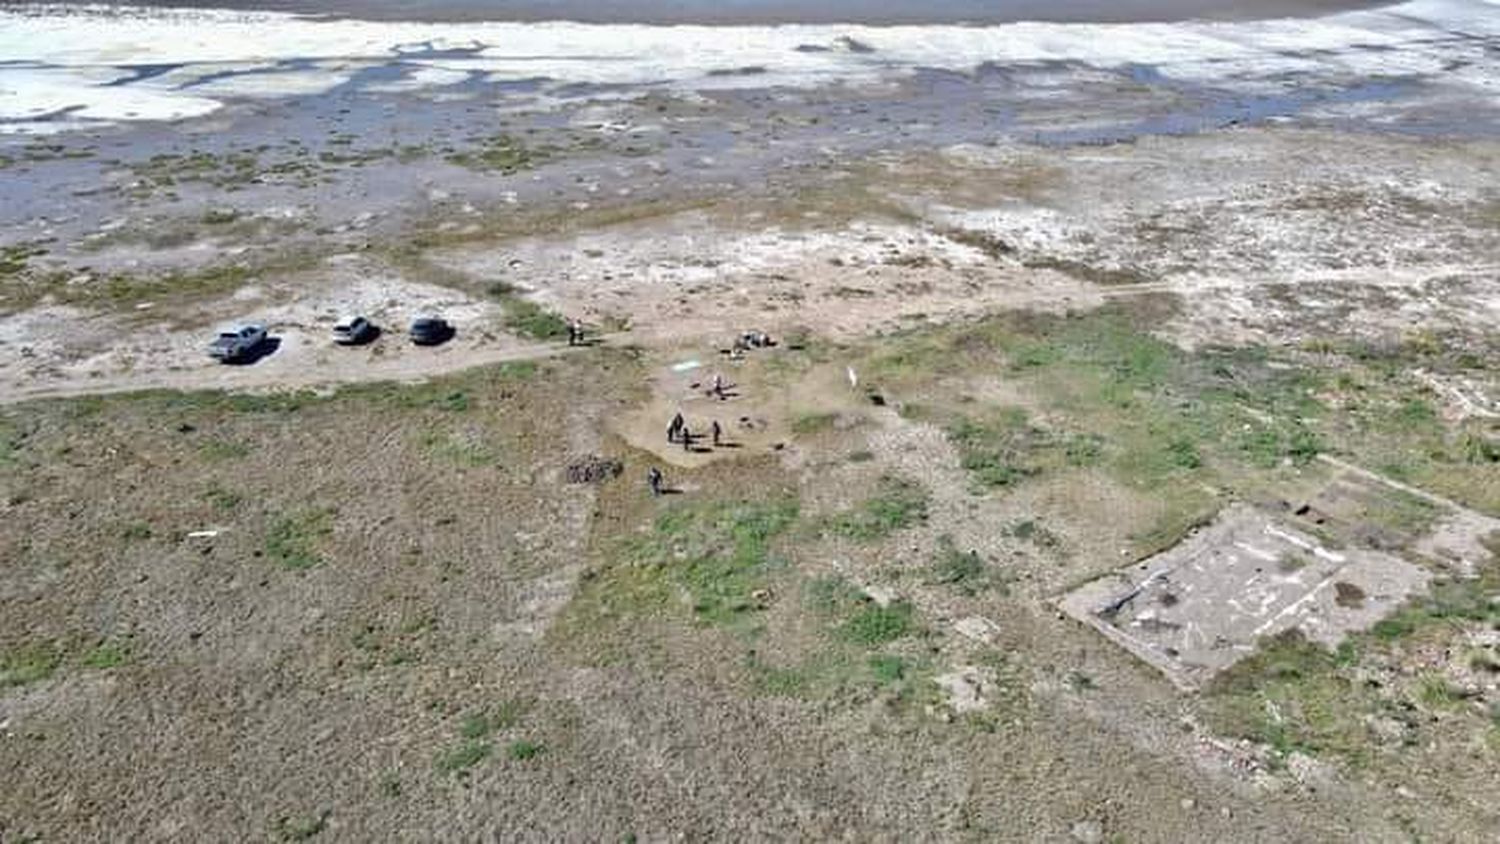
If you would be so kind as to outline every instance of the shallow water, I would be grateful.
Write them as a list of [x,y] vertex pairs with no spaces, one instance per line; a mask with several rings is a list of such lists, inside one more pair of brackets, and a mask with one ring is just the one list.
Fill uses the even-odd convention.
[[[1176,21],[1191,19],[1242,20],[1305,16],[1388,4],[1377,0],[820,0],[811,3],[806,0],[216,0],[172,0],[148,4],[109,1],[107,5],[148,5],[291,11],[372,20],[441,21],[516,21],[565,20],[600,23],[685,23],[710,24],[839,23],[882,24],[990,24],[1023,21],[1078,22]],[[0,6],[19,5],[11,0],[0,0]]]

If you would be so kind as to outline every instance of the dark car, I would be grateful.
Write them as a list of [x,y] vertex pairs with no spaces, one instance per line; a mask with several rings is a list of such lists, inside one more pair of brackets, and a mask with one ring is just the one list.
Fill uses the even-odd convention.
[[379,330],[369,320],[362,316],[354,316],[339,320],[333,330],[333,339],[335,343],[342,345],[361,345],[374,339]]
[[410,336],[413,343],[419,345],[438,345],[448,340],[454,335],[455,331],[452,325],[442,318],[431,316],[422,316],[413,321],[410,328]]

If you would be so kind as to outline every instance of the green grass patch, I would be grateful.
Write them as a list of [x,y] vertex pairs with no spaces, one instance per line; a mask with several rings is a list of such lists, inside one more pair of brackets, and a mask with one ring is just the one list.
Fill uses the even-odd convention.
[[186,392],[160,391],[139,394],[139,398],[155,404],[165,412],[206,414],[213,413],[258,415],[263,414],[292,414],[304,409],[331,400],[309,391],[284,391],[272,393],[233,393],[217,390]]
[[333,511],[328,509],[317,509],[280,517],[273,522],[265,539],[264,550],[267,557],[279,567],[289,570],[305,570],[321,564],[324,560],[319,551],[320,544],[332,534]]
[[507,747],[507,754],[512,760],[522,761],[531,759],[539,755],[544,751],[544,747],[539,743],[524,739],[512,741]]
[[1039,473],[1041,469],[1035,452],[1047,445],[1048,439],[1044,432],[1028,424],[1025,412],[1018,408],[1005,408],[987,420],[961,418],[948,428],[948,435],[958,450],[962,467],[970,473],[979,486],[987,488],[1009,487]]
[[145,541],[153,537],[154,532],[150,524],[144,521],[135,521],[124,526],[120,531],[121,538],[131,542]]
[[756,691],[761,694],[810,701],[835,701],[851,703],[870,699],[878,694],[894,704],[908,705],[927,701],[934,686],[931,681],[932,667],[925,662],[894,654],[871,653],[840,638],[835,638],[789,664],[772,664],[753,651],[746,656],[745,669]]
[[23,437],[17,429],[15,422],[8,418],[0,417],[0,467],[6,467],[15,465],[23,448]]
[[1433,582],[1428,595],[1415,597],[1393,615],[1376,623],[1369,632],[1350,636],[1334,652],[1322,648],[1293,631],[1262,643],[1259,651],[1221,674],[1205,691],[1211,722],[1218,732],[1268,744],[1281,757],[1294,751],[1337,756],[1357,765],[1369,761],[1374,745],[1365,722],[1369,716],[1393,717],[1421,727],[1406,714],[1414,704],[1430,711],[1465,712],[1462,693],[1440,671],[1421,673],[1406,691],[1394,686],[1381,688],[1362,681],[1361,664],[1371,656],[1384,665],[1403,660],[1412,641],[1424,647],[1458,646],[1472,630],[1500,627],[1500,607],[1489,599],[1500,590],[1500,563],[1482,566],[1476,579]]
[[[460,720],[457,730],[460,742],[437,755],[435,766],[440,773],[465,777],[468,771],[493,755],[495,745],[491,739],[495,733],[517,727],[528,710],[527,704],[518,700],[507,700],[487,708],[470,712]],[[513,758],[517,758],[515,746],[524,742],[512,742],[507,750]]]
[[0,651],[0,688],[19,687],[46,680],[52,676],[63,661],[63,651],[53,643],[32,643],[9,650]]
[[880,480],[876,494],[851,510],[833,517],[827,526],[834,534],[861,541],[871,541],[883,539],[897,532],[925,522],[928,518],[929,496],[926,490],[914,482],[892,476],[885,476]]
[[955,546],[951,537],[946,535],[939,538],[938,547],[928,571],[928,583],[936,585],[948,586],[965,595],[973,595],[997,585],[988,565],[975,550],[961,551]]
[[871,674],[875,681],[882,685],[889,685],[901,682],[906,678],[910,670],[908,662],[905,658],[895,655],[878,654],[870,657],[869,666]]
[[568,324],[563,317],[530,300],[514,297],[506,299],[505,306],[506,313],[504,323],[507,328],[518,335],[537,340],[552,340],[567,336]]
[[512,700],[502,702],[490,708],[468,714],[460,723],[459,732],[461,737],[471,740],[485,738],[495,732],[512,728],[518,725],[527,710],[526,705],[519,701]]
[[[420,384],[405,384],[386,382],[347,386],[340,389],[337,395],[342,399],[376,404],[398,410],[434,410],[452,413],[463,413],[481,405],[477,390],[454,384],[452,379],[438,379]],[[497,367],[491,369],[503,382],[507,376]]]
[[762,660],[752,651],[746,658],[746,668],[758,692],[771,696],[801,699],[812,699],[827,691],[829,685],[838,683],[846,673],[842,663],[832,662],[827,655],[821,654],[789,666],[770,665]]
[[1390,489],[1363,502],[1362,513],[1363,520],[1394,532],[1408,538],[1416,538],[1428,532],[1447,513],[1447,509],[1421,497],[1396,489]]
[[214,295],[230,292],[243,286],[256,275],[249,267],[238,265],[226,265],[154,275],[114,274],[95,279],[88,284],[63,287],[53,293],[69,304],[127,306],[168,296],[173,298]]
[[1336,655],[1293,632],[1263,643],[1260,651],[1221,674],[1209,687],[1209,712],[1212,725],[1221,733],[1267,744],[1281,759],[1293,752],[1337,756],[1356,762],[1364,761],[1372,749],[1364,717],[1380,707],[1374,693],[1342,672]]
[[[714,623],[728,623],[757,608],[751,593],[763,586],[772,565],[771,542],[795,522],[798,507],[793,501],[781,501],[766,505],[742,504],[696,511],[679,511],[663,517],[657,524],[658,535],[668,540],[674,558],[682,554],[678,562],[669,565],[670,575],[690,594],[694,613],[701,619]],[[663,547],[658,545],[653,556],[660,560]]]
[[445,159],[450,163],[473,170],[498,172],[504,175],[509,175],[532,168],[545,161],[549,155],[544,151],[528,147],[520,139],[508,134],[499,134],[492,137],[483,139],[473,148],[449,154]]
[[1447,677],[1436,671],[1428,671],[1419,677],[1416,686],[1418,700],[1430,710],[1446,710],[1458,705],[1463,699],[1461,691],[1452,684]]
[[237,508],[244,500],[242,494],[224,488],[217,484],[212,484],[203,496],[215,509],[223,511],[231,511]]
[[826,614],[836,613],[843,608],[855,605],[862,599],[862,593],[840,575],[827,575],[813,579],[806,584],[807,605],[812,610]]
[[792,432],[799,435],[811,435],[832,430],[838,418],[838,414],[834,413],[811,412],[797,415],[791,425]]
[[1006,534],[1017,539],[1031,544],[1042,549],[1055,549],[1061,546],[1061,539],[1038,519],[1023,519],[1009,524],[1005,529]]
[[[891,338],[861,366],[881,388],[914,390],[932,418],[942,420],[965,468],[981,489],[1005,489],[1040,475],[1094,466],[1138,489],[1165,489],[1176,482],[1198,480],[1209,486],[1224,471],[1264,470],[1305,463],[1330,447],[1321,395],[1330,377],[1305,367],[1289,366],[1259,349],[1182,350],[1148,333],[1173,311],[1149,297],[1071,316],[1014,313],[941,329],[923,329]],[[1035,400],[1036,409],[938,401],[929,388],[934,376],[971,377],[997,371]]]
[[15,244],[0,246],[0,280],[23,273],[28,268],[30,259],[47,254],[47,249],[39,243],[33,242],[24,242]]
[[466,740],[458,745],[439,754],[435,766],[440,773],[452,775],[461,775],[491,756],[494,748],[491,742],[483,740]]
[[695,619],[707,624],[737,627],[753,623],[762,608],[755,596],[785,564],[773,551],[779,539],[796,523],[799,507],[795,498],[781,498],[764,501],[690,502],[659,515],[647,535],[629,540],[610,555],[610,565],[588,578],[570,610],[570,623],[587,625],[651,615],[685,603]]
[[839,627],[842,637],[860,646],[873,647],[890,643],[907,635],[914,630],[913,608],[909,603],[903,601],[884,606],[870,603],[859,610]]
[[98,644],[85,653],[82,659],[82,663],[85,667],[104,670],[115,668],[125,663],[129,654],[121,643],[110,641],[106,641]]
[[419,435],[418,444],[423,450],[437,459],[464,468],[481,468],[497,463],[497,456],[487,445],[472,436],[450,432],[428,431]]
[[883,608],[871,602],[859,589],[839,575],[827,575],[803,583],[806,607],[821,623],[823,634],[809,643],[803,640],[792,652],[780,651],[778,659],[773,660],[752,649],[747,656],[746,670],[760,693],[809,700],[860,701],[878,694],[889,702],[904,704],[916,701],[930,688],[933,668],[930,662],[901,653],[884,652],[884,648],[918,632],[913,606],[902,601]]
[[250,446],[245,443],[215,438],[206,441],[199,446],[199,453],[206,459],[213,461],[222,461],[242,459],[248,456],[252,450]]

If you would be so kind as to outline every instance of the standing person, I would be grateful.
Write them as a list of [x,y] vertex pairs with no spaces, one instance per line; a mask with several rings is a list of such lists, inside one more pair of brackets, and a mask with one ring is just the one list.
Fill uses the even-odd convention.
[[648,487],[653,497],[659,497],[662,493],[663,476],[661,471],[657,467],[653,466],[648,469],[647,478]]
[[715,448],[719,447],[721,443],[722,427],[718,421],[714,420],[711,427],[712,443]]
[[584,330],[582,322],[575,317],[568,322],[568,342],[569,346],[575,346],[581,344],[584,338]]
[[691,452],[693,436],[685,422],[680,431],[681,442],[685,451]]
[[675,442],[676,437],[685,429],[686,425],[684,417],[679,412],[674,415],[668,427],[668,443]]

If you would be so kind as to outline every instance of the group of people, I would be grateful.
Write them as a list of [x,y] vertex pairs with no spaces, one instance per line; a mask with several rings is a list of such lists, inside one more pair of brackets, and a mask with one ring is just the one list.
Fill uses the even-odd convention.
[[[682,413],[677,411],[669,422],[666,433],[668,443],[681,445],[685,451],[692,452],[696,438]],[[775,341],[766,333],[759,331],[748,331],[736,338],[729,353],[732,358],[741,358],[745,351],[754,348],[765,348],[775,345]],[[649,491],[653,497],[665,494],[664,475],[658,467],[653,466],[648,469],[646,478]],[[732,386],[726,383],[722,375],[716,373],[711,380],[707,394],[722,401],[727,400]],[[708,435],[714,448],[721,447],[724,432],[720,422],[716,419],[711,421]],[[582,342],[582,325],[575,320],[569,326],[570,345],[574,345],[574,325],[578,327],[578,342]]]
[[[668,443],[679,443],[683,446],[684,450],[691,451],[697,435],[692,433],[683,415],[678,411],[670,421],[666,431]],[[717,419],[711,422],[709,433],[713,447],[719,447],[722,442],[723,428]]]
[[[695,439],[699,436],[692,433],[684,416],[679,412],[672,417],[667,427],[667,442],[674,444],[681,444],[685,451],[692,452]],[[663,492],[663,474],[658,468],[653,466],[648,470],[647,477],[648,488],[653,496],[660,496]],[[723,428],[720,422],[716,419],[712,420],[707,434],[714,448],[720,447],[723,443]]]

